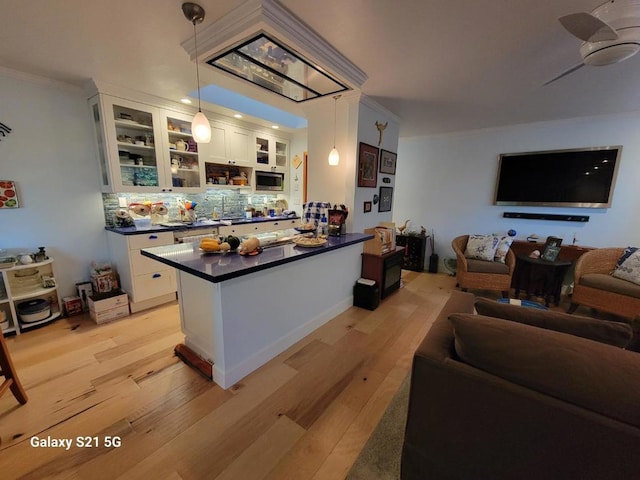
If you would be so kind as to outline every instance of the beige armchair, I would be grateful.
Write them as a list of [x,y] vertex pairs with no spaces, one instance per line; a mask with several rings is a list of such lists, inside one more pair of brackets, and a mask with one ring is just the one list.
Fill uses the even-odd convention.
[[630,320],[640,316],[640,285],[611,276],[615,268],[617,261],[624,252],[624,248],[602,248],[588,251],[579,257],[575,264],[574,277],[574,288],[568,313],[573,313],[580,304],[599,310],[615,314]]
[[503,297],[508,297],[511,286],[512,277],[515,269],[516,260],[514,254],[510,249],[504,263],[465,258],[464,254],[469,236],[463,235],[453,239],[452,246],[457,258],[457,283],[461,290],[466,291],[470,288],[472,289],[495,290],[501,291]]

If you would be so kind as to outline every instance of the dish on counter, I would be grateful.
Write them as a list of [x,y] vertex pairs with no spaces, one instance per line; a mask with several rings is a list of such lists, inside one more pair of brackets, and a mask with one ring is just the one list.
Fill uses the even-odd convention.
[[310,248],[316,247],[320,247],[328,243],[326,238],[308,237],[304,237],[300,236],[302,237],[297,237],[293,239],[294,244],[299,247]]
[[317,229],[313,228],[295,227],[294,228],[295,230],[301,233],[310,233],[315,231]]
[[219,255],[224,254],[237,253],[237,250],[211,250],[199,248],[202,254],[217,254]]

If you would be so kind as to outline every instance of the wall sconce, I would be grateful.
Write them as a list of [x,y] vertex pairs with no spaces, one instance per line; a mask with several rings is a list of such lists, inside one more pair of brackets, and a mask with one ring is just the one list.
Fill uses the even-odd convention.
[[200,86],[198,60],[197,41],[196,24],[200,23],[204,20],[205,13],[204,9],[199,5],[191,2],[182,3],[182,10],[185,16],[193,25],[194,31],[195,53],[196,72],[197,78],[198,102],[198,113],[193,117],[191,128],[194,141],[198,143],[209,143],[211,139],[211,128],[208,120],[201,110]]
[[328,162],[330,166],[338,166],[340,158],[339,153],[335,147],[336,131],[336,120],[337,100],[342,96],[340,95],[333,96],[334,100],[334,131],[333,148],[330,152],[328,158]]

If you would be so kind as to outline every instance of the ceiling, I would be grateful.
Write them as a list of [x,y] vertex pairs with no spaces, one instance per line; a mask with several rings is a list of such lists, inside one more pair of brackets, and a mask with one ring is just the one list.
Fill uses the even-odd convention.
[[[566,118],[640,110],[640,56],[607,67],[585,67],[547,86],[542,84],[580,62],[579,41],[566,32],[556,19],[563,14],[592,10],[602,0],[459,0],[452,2],[429,0],[284,0],[280,2],[369,76],[361,90],[400,118],[400,135],[405,137]],[[0,66],[80,85],[92,78],[105,82],[177,100],[195,88],[195,70],[181,43],[193,37],[193,26],[183,17],[180,0],[111,0],[104,2],[77,0],[58,2],[35,0],[2,0],[3,23],[0,33]],[[304,115],[304,107],[254,86],[248,86],[204,64],[200,68],[201,84],[215,84],[252,96],[297,115]],[[207,12],[203,27],[218,19],[240,4],[242,0],[198,0]]]

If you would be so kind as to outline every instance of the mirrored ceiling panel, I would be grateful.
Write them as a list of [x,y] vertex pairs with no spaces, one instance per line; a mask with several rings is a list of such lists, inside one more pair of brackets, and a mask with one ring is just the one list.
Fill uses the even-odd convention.
[[299,56],[264,34],[260,34],[246,42],[207,61],[207,63],[292,100],[299,102],[348,90],[347,87]]

